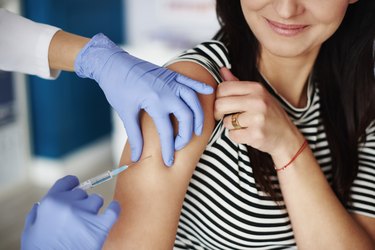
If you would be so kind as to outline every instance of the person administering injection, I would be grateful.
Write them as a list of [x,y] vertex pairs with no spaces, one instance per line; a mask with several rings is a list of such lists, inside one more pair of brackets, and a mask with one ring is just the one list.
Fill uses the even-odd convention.
[[[80,183],[76,176],[68,175],[58,180],[41,200],[35,204],[27,216],[21,242],[21,250],[42,249],[91,249],[89,250],[101,249],[106,239],[108,234],[118,217],[121,209],[118,201],[112,201],[103,213],[99,215],[99,211],[103,204],[103,198],[96,194],[88,195],[87,190],[99,185],[112,179],[133,165],[152,157],[148,156],[135,163],[128,165],[124,165],[118,168],[111,170]],[[58,211],[58,216],[55,215]]]
[[58,180],[41,200],[41,201],[35,204],[26,218],[25,225],[21,241],[21,250],[46,249],[88,249],[92,250],[101,249],[111,228],[117,220],[121,209],[118,201],[112,201],[108,206],[103,213],[99,214],[99,210],[103,205],[103,198],[96,194],[88,195],[86,191],[76,187],[80,184],[77,177],[69,175]]

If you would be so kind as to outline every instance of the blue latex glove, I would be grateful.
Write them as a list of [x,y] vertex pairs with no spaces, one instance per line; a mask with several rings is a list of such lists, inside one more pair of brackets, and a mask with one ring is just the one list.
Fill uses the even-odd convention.
[[66,176],[55,183],[54,185],[43,198],[39,204],[35,204],[27,216],[21,242],[21,250],[49,249],[75,249],[86,250],[101,249],[111,228],[119,216],[120,208],[118,202],[112,201],[103,214],[97,214],[103,203],[103,199],[99,196],[94,194],[89,196],[86,192],[80,189],[72,189],[79,184],[77,177],[73,176]]
[[[139,112],[142,108],[152,117],[160,136],[163,160],[167,166],[172,166],[174,158],[174,151],[182,148],[191,140],[193,129],[196,135],[201,135],[204,119],[203,112],[195,91],[204,94],[209,94],[213,93],[213,88],[205,84],[198,82],[172,71],[132,56],[117,46],[103,34],[96,34],[80,52],[75,61],[75,70],[78,76],[90,78],[96,80],[104,92],[108,101],[117,112],[122,120],[126,129],[132,153],[132,161],[137,161],[140,157],[143,146],[143,141],[139,123]],[[173,129],[169,114],[174,114],[179,123],[178,134],[174,142]]]

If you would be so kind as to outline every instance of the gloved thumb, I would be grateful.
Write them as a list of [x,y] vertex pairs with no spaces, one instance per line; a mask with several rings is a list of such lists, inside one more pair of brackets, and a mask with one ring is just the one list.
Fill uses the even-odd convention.
[[178,82],[190,88],[199,93],[204,94],[209,94],[213,93],[214,89],[210,86],[201,82],[197,81],[183,75],[179,74],[178,73],[176,80]]
[[30,211],[27,216],[25,220],[25,225],[24,230],[26,230],[28,228],[34,223],[37,216],[37,212],[39,204],[40,203],[35,203]]
[[239,81],[239,80],[236,76],[235,77],[232,73],[228,68],[224,67],[220,69],[220,72],[222,77],[224,81]]
[[103,225],[105,225],[108,230],[110,230],[117,220],[121,211],[121,208],[118,202],[116,201],[112,201],[104,212],[100,217],[100,221],[101,220]]
[[48,192],[49,194],[67,191],[69,191],[71,190],[78,185],[79,185],[79,181],[77,177],[76,176],[68,175],[56,181],[54,185],[50,188]]

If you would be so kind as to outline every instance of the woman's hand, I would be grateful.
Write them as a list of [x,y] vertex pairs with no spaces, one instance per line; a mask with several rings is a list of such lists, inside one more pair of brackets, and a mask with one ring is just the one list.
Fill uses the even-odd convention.
[[[246,144],[261,151],[269,153],[273,158],[276,165],[282,165],[288,162],[298,149],[303,142],[304,138],[277,101],[260,83],[247,81],[240,81],[226,68],[222,68],[221,71],[222,76],[225,81],[218,86],[215,104],[215,119],[223,119],[224,125],[229,131],[229,137],[237,143]],[[235,121],[231,121],[236,118],[235,113],[240,113],[237,117],[237,125],[241,125],[241,129],[235,129]]]

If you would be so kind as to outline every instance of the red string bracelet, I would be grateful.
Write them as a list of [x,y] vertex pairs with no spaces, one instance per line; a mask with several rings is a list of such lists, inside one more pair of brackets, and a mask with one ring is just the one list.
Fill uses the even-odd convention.
[[305,141],[304,139],[304,141],[300,148],[297,152],[291,159],[287,164],[280,168],[276,168],[275,166],[275,169],[277,172],[285,170],[297,157],[301,154],[308,144],[306,139]]

